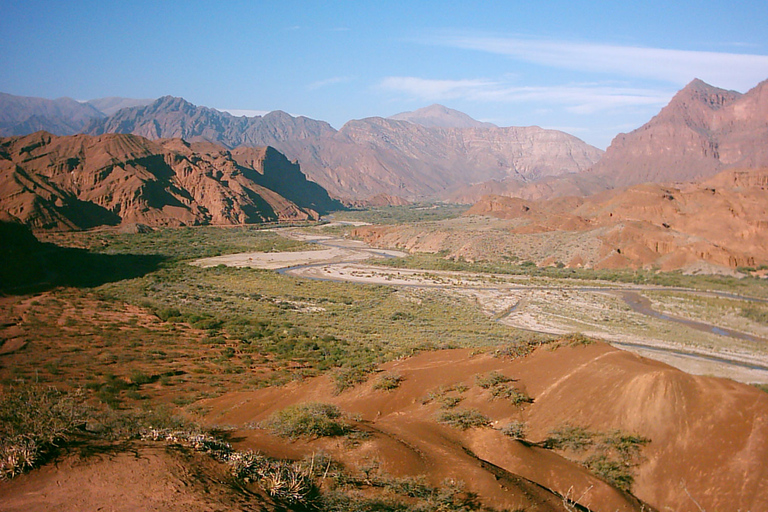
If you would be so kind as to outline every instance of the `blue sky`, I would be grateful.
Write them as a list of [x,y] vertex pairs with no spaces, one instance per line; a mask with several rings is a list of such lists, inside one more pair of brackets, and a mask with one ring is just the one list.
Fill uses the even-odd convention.
[[153,98],[170,94],[213,108],[259,111],[281,110],[327,121],[338,128],[350,119],[393,114],[439,103],[501,126],[539,126],[562,129],[604,149],[617,133],[637,128],[658,112],[678,90],[696,76],[716,86],[745,92],[768,77],[768,2],[680,2],[648,0],[633,6],[616,2],[500,1],[477,2],[431,1],[385,2],[239,1],[16,1],[0,0],[0,91],[18,95],[88,99],[110,96]]

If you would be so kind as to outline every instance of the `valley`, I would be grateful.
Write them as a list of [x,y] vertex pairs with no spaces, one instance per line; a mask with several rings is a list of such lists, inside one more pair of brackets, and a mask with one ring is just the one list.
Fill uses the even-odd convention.
[[[364,260],[383,256],[391,258],[406,256],[401,251],[373,251],[363,243],[289,229],[279,231],[282,236],[331,248],[327,250],[256,255],[251,253],[237,254],[196,260],[192,264],[203,267],[221,265],[269,269],[275,269],[283,274],[321,281],[337,281],[411,288],[438,289],[452,295],[471,298],[485,314],[499,322],[521,329],[545,334],[558,335],[576,332],[606,340],[617,346],[672,365],[694,374],[714,375],[749,383],[768,383],[768,326],[738,316],[738,311],[754,302],[768,305],[768,300],[731,294],[647,285],[642,286],[596,281],[478,273],[391,268],[384,265],[366,264]],[[713,317],[721,320],[719,325],[708,324]]]

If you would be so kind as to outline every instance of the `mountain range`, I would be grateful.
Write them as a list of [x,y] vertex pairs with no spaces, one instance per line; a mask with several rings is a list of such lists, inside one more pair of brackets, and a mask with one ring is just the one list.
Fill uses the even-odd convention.
[[[106,134],[131,134],[155,143],[147,151],[170,161],[168,139],[182,139],[211,166],[227,161],[230,166],[241,165],[234,159],[247,148],[271,146],[287,159],[298,164],[287,183],[315,183],[319,195],[295,206],[317,212],[329,208],[335,198],[350,204],[402,204],[408,200],[439,199],[473,204],[489,194],[534,200],[564,196],[583,196],[648,182],[667,183],[706,179],[725,169],[756,169],[768,166],[768,80],[744,94],[717,88],[695,79],[683,89],[649,122],[630,133],[618,135],[605,153],[564,132],[533,127],[500,127],[473,119],[462,113],[437,104],[386,118],[376,117],[350,121],[338,130],[325,122],[277,111],[254,117],[236,116],[168,95],[153,101],[110,97],[83,103],[66,98],[48,100],[0,94],[0,129],[2,134],[21,134],[41,130],[61,135],[83,132],[102,142]],[[250,214],[190,214],[190,209],[179,222],[236,222],[240,219],[251,219]],[[22,142],[12,140],[3,142],[5,160],[28,172],[29,163],[11,150]],[[82,136],[63,160],[80,161]],[[45,225],[53,219],[41,213],[36,225]],[[273,192],[280,187],[278,178],[268,184]],[[55,141],[57,137],[37,134],[37,139]],[[132,161],[124,155],[116,155],[116,161]],[[288,200],[290,185],[280,190]],[[61,163],[43,159],[49,165],[61,167]],[[296,177],[302,172],[310,182]],[[263,187],[264,176],[255,182]],[[37,163],[34,172],[44,171]]]
[[139,136],[122,134],[55,136],[42,131],[30,135],[0,139],[0,204],[4,212],[26,224],[38,229],[85,229],[101,225],[136,224],[167,226],[210,224],[224,225],[278,221],[316,220],[321,212],[340,208],[341,204],[331,199],[322,187],[306,179],[297,165],[272,148],[241,147],[231,151],[210,143],[168,139],[152,141]]

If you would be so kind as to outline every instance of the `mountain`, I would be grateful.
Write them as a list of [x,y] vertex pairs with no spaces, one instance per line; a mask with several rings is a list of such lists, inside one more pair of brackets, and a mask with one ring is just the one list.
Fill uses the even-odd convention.
[[106,98],[93,99],[86,102],[88,104],[92,106],[107,116],[113,115],[122,108],[126,108],[149,105],[156,100],[150,99],[139,99],[116,97],[104,97]]
[[643,126],[627,134],[621,134],[614,139],[601,160],[594,167],[590,173],[605,178],[610,187],[620,187],[646,182],[688,181],[712,176],[727,168],[756,168],[768,166],[768,99],[768,81],[764,81],[745,94],[717,88],[695,79],[675,95],[668,105],[656,116]]
[[461,112],[438,104],[433,105],[410,112],[405,112],[391,116],[387,119],[402,121],[406,121],[423,126],[433,128],[496,128],[497,126],[491,123],[480,122]]
[[[196,106],[180,98],[166,96],[147,106],[123,109],[106,119],[94,120],[86,131],[93,135],[108,133],[131,133],[151,139],[175,137],[193,141],[211,141],[233,148],[239,146],[273,146],[292,160],[298,160],[305,174],[336,197],[351,201],[365,199],[382,194],[411,200],[426,197],[439,197],[454,188],[492,179],[534,180],[546,176],[585,171],[601,156],[601,151],[566,133],[536,127],[516,128],[479,127],[461,128],[426,127],[413,122],[375,117],[348,122],[338,132],[326,123],[277,111],[254,117],[237,117],[209,108]],[[455,111],[450,111],[448,117],[455,119],[472,119]],[[435,112],[445,107],[427,107],[427,112]]]
[[42,131],[28,136],[0,139],[0,208],[33,228],[52,229],[84,229],[96,226],[137,223],[159,226],[214,224],[236,224],[316,219],[319,211],[339,207],[319,185],[307,181],[297,166],[272,148],[240,148],[234,152],[210,143],[167,139],[152,141],[134,135],[112,134],[97,136],[82,135],[58,137]]
[[280,142],[322,137],[334,134],[335,130],[327,123],[303,117],[293,117],[281,111],[270,112],[264,116],[246,117],[235,117],[228,113],[205,107],[199,107],[181,98],[166,96],[158,99],[148,105],[124,108],[108,118],[95,120],[85,129],[86,134],[99,135],[107,133],[130,133],[150,139],[169,138],[181,138],[188,141],[204,141],[213,142],[232,148],[243,145],[248,146],[274,146]]
[[40,98],[16,96],[0,92],[0,136],[25,135],[43,130],[63,135],[71,135],[82,131],[92,120],[103,118],[106,116],[91,105],[78,102],[70,98],[61,98],[54,100]]
[[375,117],[347,122],[333,137],[292,147],[293,153],[284,145],[276,146],[301,162],[306,173],[331,192],[343,197],[364,198],[384,194],[415,200],[426,198],[443,198],[456,188],[491,180],[535,181],[544,177],[584,171],[600,158],[601,151],[566,133],[534,127],[482,128],[434,128],[403,121]]

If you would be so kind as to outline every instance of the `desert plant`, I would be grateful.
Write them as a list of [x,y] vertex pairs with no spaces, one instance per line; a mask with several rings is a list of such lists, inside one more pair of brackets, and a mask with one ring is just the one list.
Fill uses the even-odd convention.
[[12,478],[42,462],[56,447],[67,441],[72,434],[84,427],[90,412],[85,403],[84,393],[80,390],[68,393],[52,388],[29,387],[21,390],[13,390],[5,395],[0,402],[0,478]]
[[581,451],[594,444],[595,440],[595,433],[583,427],[575,426],[566,423],[560,427],[551,431],[544,442],[544,446],[551,449],[555,449]]
[[438,421],[447,425],[464,430],[471,428],[482,427],[486,427],[490,425],[490,419],[478,411],[473,409],[464,409],[466,410],[446,411],[442,412],[438,417]]
[[404,379],[402,375],[396,372],[382,374],[373,385],[373,389],[378,390],[383,390],[388,391],[393,390],[399,388],[401,384]]
[[504,375],[497,371],[492,371],[487,374],[475,376],[475,381],[477,385],[484,389],[488,389],[504,383],[512,381],[513,379]]
[[527,426],[525,422],[517,421],[512,421],[502,428],[501,431],[504,435],[511,438],[515,440],[521,440],[525,439],[526,434]]
[[353,387],[358,384],[364,383],[373,369],[369,367],[343,367],[337,369],[332,372],[331,377],[334,383],[336,393],[340,393],[346,389]]
[[533,403],[533,398],[511,385],[505,384],[497,385],[490,389],[491,397],[495,399],[499,398],[509,400],[514,405],[520,405],[529,403]]
[[337,406],[331,404],[317,403],[304,403],[288,407],[272,415],[263,425],[265,427],[276,435],[293,438],[302,437],[330,437],[348,434],[352,429],[342,420],[342,413]]

